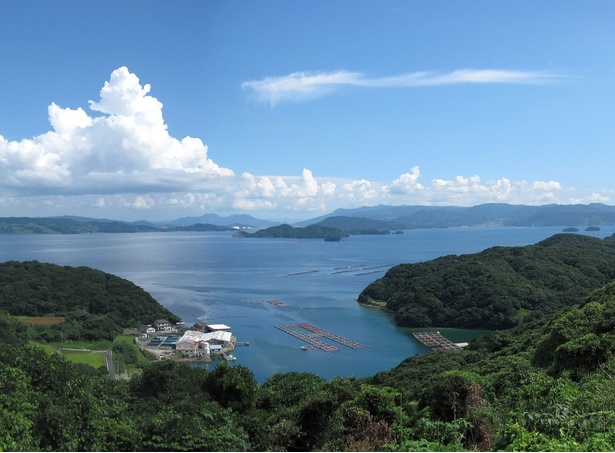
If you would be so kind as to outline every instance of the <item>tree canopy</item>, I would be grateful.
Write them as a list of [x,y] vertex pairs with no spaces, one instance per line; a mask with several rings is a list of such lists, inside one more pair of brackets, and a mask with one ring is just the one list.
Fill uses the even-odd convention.
[[285,238],[308,239],[323,239],[326,241],[338,241],[348,236],[348,233],[336,228],[327,227],[314,224],[306,227],[293,227],[287,224],[262,229],[253,233],[248,233],[244,231],[237,232],[234,236],[253,238]]
[[396,323],[401,326],[420,327],[434,326],[485,329],[500,329],[513,327],[525,319],[553,312],[578,303],[593,290],[615,279],[615,242],[581,235],[559,234],[533,245],[518,247],[493,247],[476,254],[446,256],[422,263],[398,265],[392,268],[381,278],[368,285],[357,298],[360,303],[377,303],[394,313]]
[[130,281],[111,274],[85,267],[61,266],[34,261],[22,262],[11,261],[0,264],[0,309],[14,316],[61,316],[67,318],[62,326],[47,326],[48,335],[59,334],[60,328],[65,339],[77,339],[84,338],[88,340],[111,339],[124,328],[151,323],[157,319],[166,319],[172,322],[178,322],[179,318],[160,304],[147,292]]

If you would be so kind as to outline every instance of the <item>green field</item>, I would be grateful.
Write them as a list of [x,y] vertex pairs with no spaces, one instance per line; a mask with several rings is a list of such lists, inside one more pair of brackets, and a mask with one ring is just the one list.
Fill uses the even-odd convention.
[[126,335],[122,335],[115,337],[115,338],[114,342],[124,342],[130,345],[134,345],[135,343],[134,336]]
[[[141,372],[141,367],[145,365],[151,361],[152,357],[146,357],[142,351],[135,344],[134,336],[126,335],[116,336],[113,342],[109,341],[85,342],[54,343],[46,346],[49,350],[55,350],[59,349],[66,359],[74,363],[86,364],[95,368],[105,367],[105,358],[104,354],[93,351],[109,350],[113,350],[113,360],[118,374],[125,373],[132,376]],[[65,348],[86,349],[89,351],[69,351]]]
[[79,363],[88,365],[94,368],[99,368],[105,366],[105,358],[104,354],[100,353],[81,351],[69,351],[63,350],[61,352],[67,360],[73,363]]
[[152,359],[145,357],[142,350],[135,345],[135,337],[128,335],[122,335],[116,337],[114,340],[114,361],[116,368],[116,373],[126,373],[130,376],[140,373],[143,366],[148,364]]

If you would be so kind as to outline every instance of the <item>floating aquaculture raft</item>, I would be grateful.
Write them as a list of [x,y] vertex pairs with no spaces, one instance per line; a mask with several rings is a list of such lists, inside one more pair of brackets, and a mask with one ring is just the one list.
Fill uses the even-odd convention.
[[[302,324],[290,325],[276,325],[275,327],[291,335],[304,341],[312,346],[312,348],[319,349],[328,352],[338,351],[340,349],[335,346],[320,340],[320,338],[325,338],[350,348],[355,349],[365,348],[366,346],[348,339],[306,323],[300,323]],[[297,328],[302,330],[295,329]]]
[[417,332],[413,333],[414,337],[418,339],[422,343],[426,346],[429,347],[435,351],[438,350],[446,350],[463,349],[459,345],[447,339],[441,334],[438,332]]

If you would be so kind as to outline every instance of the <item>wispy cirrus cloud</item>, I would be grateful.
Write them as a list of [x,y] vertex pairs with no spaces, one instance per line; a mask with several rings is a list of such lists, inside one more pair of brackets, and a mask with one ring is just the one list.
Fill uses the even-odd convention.
[[248,91],[255,99],[269,104],[273,106],[283,101],[303,101],[322,96],[344,86],[349,86],[379,88],[402,88],[460,84],[542,84],[551,83],[563,77],[559,74],[543,71],[499,70],[494,69],[463,69],[445,73],[441,73],[422,71],[384,77],[371,78],[360,72],[352,72],[343,70],[330,72],[295,72],[285,76],[269,77],[259,80],[242,82],[242,88]]

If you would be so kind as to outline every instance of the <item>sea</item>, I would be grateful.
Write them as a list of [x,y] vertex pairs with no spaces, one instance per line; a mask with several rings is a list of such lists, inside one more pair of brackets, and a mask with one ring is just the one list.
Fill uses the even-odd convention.
[[[522,246],[536,243],[562,231],[563,227],[465,227],[458,228],[406,230],[403,234],[351,236],[339,242],[317,240],[234,238],[231,232],[179,232],[54,235],[0,235],[0,261],[21,261],[34,260],[66,266],[87,266],[128,279],[151,294],[155,299],[190,325],[198,321],[229,325],[237,339],[232,366],[244,366],[250,369],[258,382],[262,383],[275,374],[296,371],[312,373],[329,380],[335,377],[366,377],[395,367],[408,357],[431,351],[412,336],[414,331],[437,330],[453,342],[466,342],[487,332],[448,328],[413,329],[396,327],[390,315],[378,309],[363,307],[355,299],[368,284],[384,275],[387,269],[397,264],[422,262],[442,256],[476,253],[493,246]],[[284,326],[301,331],[297,324],[307,324],[360,344],[362,348],[353,348],[322,338],[339,349],[329,352],[318,349],[301,349],[307,343],[275,326]],[[586,232],[580,227],[578,233],[603,238],[615,234],[615,226],[602,226],[599,232]],[[206,367],[216,367],[216,361]]]

